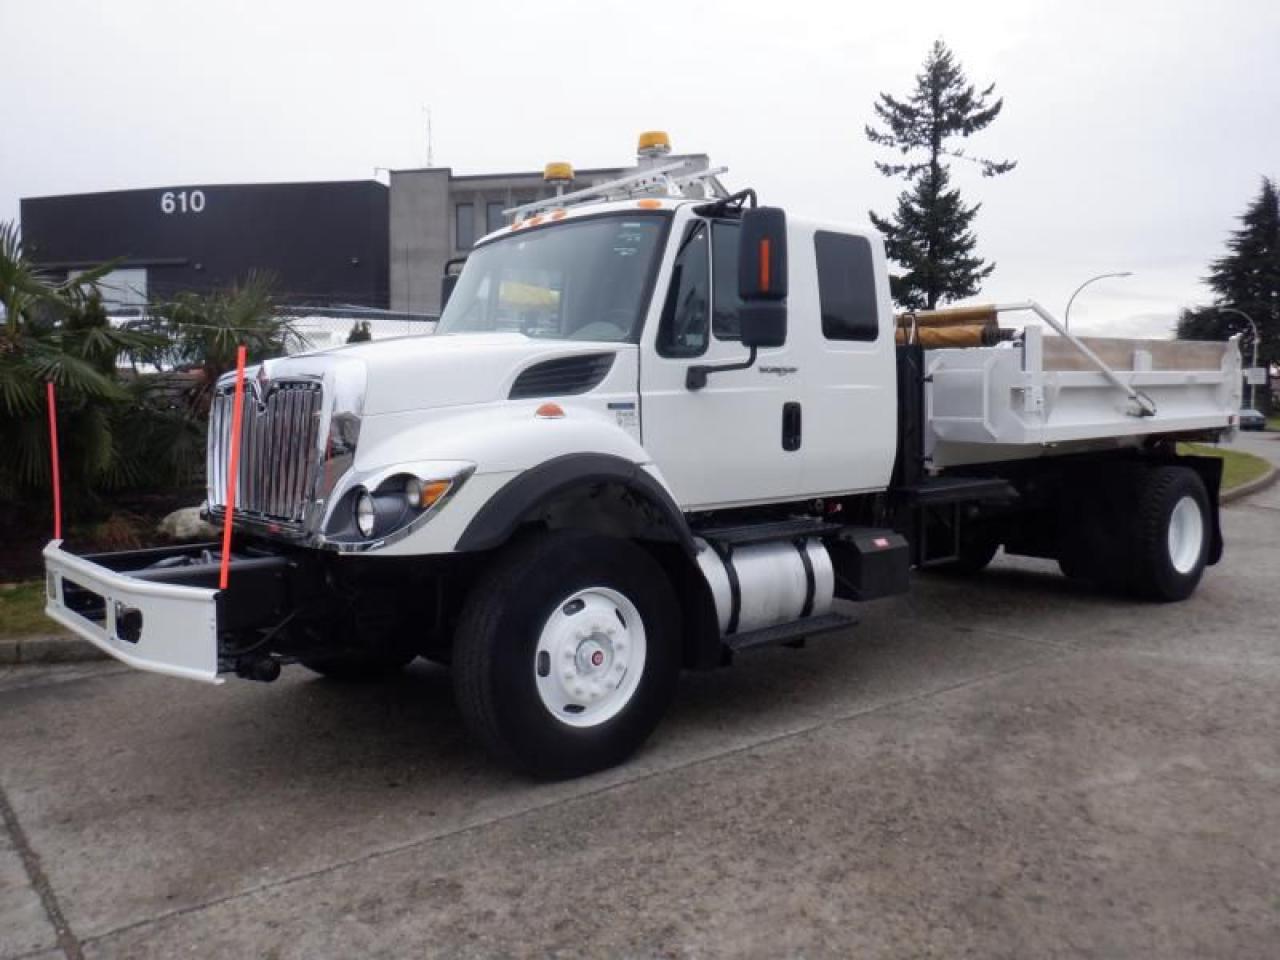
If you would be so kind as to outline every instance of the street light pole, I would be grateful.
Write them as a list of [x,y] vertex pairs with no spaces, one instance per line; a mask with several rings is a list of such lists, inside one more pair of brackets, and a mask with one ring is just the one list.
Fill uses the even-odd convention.
[[[1256,324],[1250,315],[1237,308],[1227,307],[1217,307],[1218,311],[1222,313],[1232,313],[1242,317],[1249,323],[1252,330],[1252,356],[1251,367],[1256,369],[1258,365],[1259,332]],[[1251,380],[1249,384],[1249,408],[1255,409],[1255,385]]]
[[1069,330],[1070,326],[1069,316],[1072,303],[1078,294],[1087,286],[1099,280],[1109,278],[1119,278],[1128,277],[1133,275],[1133,271],[1116,272],[1106,273],[1092,277],[1083,282],[1072,294],[1067,303],[1064,313],[1064,327]]

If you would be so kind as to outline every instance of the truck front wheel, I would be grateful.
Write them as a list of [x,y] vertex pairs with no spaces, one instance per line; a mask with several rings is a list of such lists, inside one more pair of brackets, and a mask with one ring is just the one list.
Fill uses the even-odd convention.
[[660,567],[646,551],[631,542],[580,531],[557,531],[532,537],[507,549],[475,584],[465,605],[454,639],[453,674],[458,705],[471,731],[496,758],[531,775],[549,778],[578,776],[620,763],[636,750],[656,727],[674,692],[679,665],[679,622],[676,596]]

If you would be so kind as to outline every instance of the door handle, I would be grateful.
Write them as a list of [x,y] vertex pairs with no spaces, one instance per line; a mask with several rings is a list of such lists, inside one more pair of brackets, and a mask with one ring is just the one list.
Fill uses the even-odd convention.
[[800,448],[802,440],[802,411],[800,402],[788,402],[783,405],[782,418],[782,448],[786,451],[794,451]]

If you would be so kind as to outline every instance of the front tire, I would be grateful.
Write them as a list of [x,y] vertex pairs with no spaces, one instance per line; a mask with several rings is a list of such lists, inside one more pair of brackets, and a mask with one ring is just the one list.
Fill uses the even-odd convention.
[[493,756],[509,766],[541,778],[568,778],[619,764],[639,748],[659,722],[673,695],[679,667],[679,621],[675,594],[657,562],[635,543],[580,531],[557,531],[536,536],[509,547],[477,581],[463,609],[454,640],[453,673],[457,703],[471,731]]

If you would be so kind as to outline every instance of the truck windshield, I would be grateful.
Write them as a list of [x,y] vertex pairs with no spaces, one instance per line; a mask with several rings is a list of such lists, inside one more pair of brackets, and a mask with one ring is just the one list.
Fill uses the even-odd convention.
[[470,255],[438,324],[437,335],[501,331],[521,332],[530,337],[559,339],[637,342],[645,301],[669,217],[664,214],[626,214],[593,217],[511,235],[479,247]]

